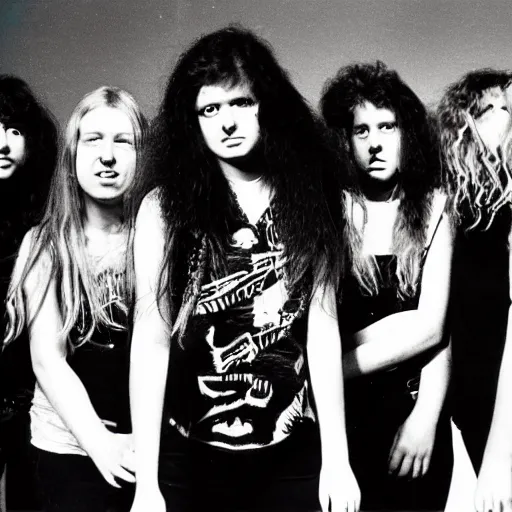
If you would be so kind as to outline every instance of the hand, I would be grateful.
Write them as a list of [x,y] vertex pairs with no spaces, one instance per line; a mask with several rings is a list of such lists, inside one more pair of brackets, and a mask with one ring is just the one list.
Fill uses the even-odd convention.
[[409,477],[413,479],[423,476],[427,473],[434,445],[436,432],[436,425],[430,420],[415,413],[413,409],[406,421],[401,425],[396,434],[389,455],[389,472],[394,473],[399,477]]
[[111,485],[119,488],[120,486],[115,479],[121,479],[127,482],[135,483],[134,468],[132,438],[131,434],[116,434],[105,430],[105,434],[101,441],[96,443],[93,449],[88,450],[89,455],[100,472],[107,482]]
[[319,499],[322,512],[358,512],[360,507],[361,495],[360,490],[354,475],[349,465],[335,462],[331,464],[322,464],[322,468],[320,473],[319,494]]
[[130,512],[145,512],[149,511],[154,512],[166,512],[166,505],[163,497],[160,491],[157,489],[151,492],[136,490],[134,500]]
[[475,508],[477,512],[512,512],[512,457],[505,453],[485,454],[481,470],[478,477],[475,498]]

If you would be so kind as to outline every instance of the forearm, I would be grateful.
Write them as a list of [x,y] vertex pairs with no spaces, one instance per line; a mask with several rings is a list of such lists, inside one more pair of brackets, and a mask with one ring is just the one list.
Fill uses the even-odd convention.
[[420,415],[428,421],[436,425],[438,421],[443,408],[448,389],[451,372],[451,346],[450,344],[442,350],[422,369],[419,389],[415,406],[413,412]]
[[346,379],[390,368],[410,359],[440,344],[443,339],[442,332],[442,326],[434,326],[431,318],[417,310],[412,310],[398,313],[388,316],[353,335],[353,339],[357,347],[343,356],[343,372]]
[[339,336],[337,319],[331,316],[324,310],[322,305],[312,303],[308,325],[308,358],[310,375],[315,401],[320,430],[322,450],[322,457],[324,461],[334,457],[340,462],[340,456],[348,462],[348,453],[345,424],[343,374],[341,360],[341,344]]
[[94,409],[87,392],[82,382],[63,358],[45,362],[34,362],[33,365],[36,378],[47,399],[83,449],[91,456],[98,445],[98,440],[108,435],[109,433]]
[[130,383],[130,396],[137,482],[137,488],[153,488],[158,486],[158,467],[162,418],[169,358],[169,348],[168,343],[158,343],[151,341],[149,336],[139,336],[136,328],[134,332],[131,354]]

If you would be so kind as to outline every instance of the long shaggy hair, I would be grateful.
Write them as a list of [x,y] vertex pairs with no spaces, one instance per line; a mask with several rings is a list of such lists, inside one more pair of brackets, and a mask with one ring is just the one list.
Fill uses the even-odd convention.
[[[400,297],[411,297],[416,293],[420,272],[420,264],[425,244],[433,192],[439,177],[439,160],[431,122],[425,107],[413,91],[404,83],[396,72],[388,69],[384,63],[378,61],[373,64],[353,64],[341,68],[333,79],[329,80],[324,87],[321,102],[321,111],[327,125],[337,133],[340,149],[348,154],[348,190],[353,199],[350,203],[352,207],[348,214],[349,221],[346,227],[346,238],[351,252],[352,272],[363,290],[370,295],[377,293],[380,279],[375,260],[362,254],[362,233],[366,218],[366,210],[360,183],[360,174],[352,149],[351,140],[355,108],[369,102],[378,108],[385,108],[394,112],[401,132],[401,160],[396,194],[400,201],[398,213],[393,232],[393,252],[398,258],[397,273]],[[357,210],[362,211],[362,222],[357,226]]]
[[[207,264],[216,276],[225,273],[225,252],[238,211],[236,200],[214,154],[207,148],[202,135],[195,106],[200,87],[211,85],[234,86],[247,83],[259,104],[260,144],[251,157],[260,162],[264,178],[273,191],[272,208],[274,219],[285,248],[286,270],[291,290],[297,290],[308,276],[315,276],[316,282],[321,283],[339,274],[341,235],[337,226],[339,214],[331,214],[328,205],[331,196],[333,208],[340,208],[339,199],[334,201],[336,188],[331,181],[335,179],[336,151],[331,149],[323,125],[292,84],[287,74],[278,64],[269,45],[250,32],[240,27],[231,26],[200,38],[180,57],[168,83],[160,109],[153,124],[146,157],[147,173],[137,185],[138,196],[135,209],[148,190],[158,187],[164,216],[168,226],[167,241],[168,250],[160,282],[160,293],[168,294],[174,330],[182,333],[196,301]],[[191,255],[185,248],[195,247]],[[188,276],[183,282],[178,277],[182,275]],[[186,259],[192,262],[182,267]]]
[[0,74],[0,121],[4,126],[17,128],[25,137],[26,161],[9,179],[1,181],[0,192],[0,251],[3,256],[15,251],[26,231],[40,220],[40,215],[48,194],[49,185],[57,157],[58,133],[57,125],[51,113],[35,96],[26,83],[19,78]]
[[501,71],[490,69],[482,69],[467,73],[459,80],[448,87],[438,107],[438,117],[441,147],[444,161],[443,182],[448,194],[452,199],[452,208],[458,221],[467,230],[478,228],[485,230],[490,227],[496,214],[502,206],[512,201],[512,174],[510,154],[510,132],[505,143],[496,151],[486,147],[478,132],[474,118],[483,94],[490,89],[497,88],[504,90],[512,83],[512,73],[508,71]]
[[86,95],[75,108],[68,123],[58,166],[51,183],[49,198],[42,221],[32,232],[31,248],[28,259],[23,268],[16,269],[8,292],[7,307],[9,319],[9,328],[5,339],[6,344],[19,336],[26,322],[23,286],[28,274],[38,261],[48,262],[46,285],[41,283],[42,289],[46,289],[52,276],[56,280],[58,297],[63,323],[62,336],[67,337],[79,318],[82,305],[86,303],[86,308],[90,313],[90,320],[83,335],[74,346],[89,340],[98,324],[102,324],[114,328],[122,328],[102,306],[101,294],[88,260],[83,222],[84,218],[83,193],[76,176],[76,159],[80,122],[87,113],[99,107],[109,107],[118,109],[127,114],[134,128],[135,148],[137,153],[141,150],[146,130],[146,122],[136,102],[130,94],[118,88],[104,86]]

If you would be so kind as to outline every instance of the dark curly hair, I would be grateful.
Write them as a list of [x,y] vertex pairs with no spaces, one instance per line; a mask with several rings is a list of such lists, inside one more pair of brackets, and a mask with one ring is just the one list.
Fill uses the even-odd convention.
[[[323,124],[292,84],[287,74],[278,64],[270,46],[253,33],[238,26],[230,26],[199,38],[180,57],[168,83],[160,109],[152,125],[146,158],[146,173],[139,175],[140,182],[136,184],[135,209],[148,190],[158,186],[164,215],[169,227],[169,252],[166,257],[167,269],[174,277],[188,273],[175,270],[176,261],[186,259],[186,255],[181,253],[183,247],[189,247],[193,237],[203,242],[196,244],[199,262],[208,260],[217,274],[224,272],[225,250],[237,211],[236,200],[215,156],[207,147],[203,139],[195,106],[198,94],[202,86],[219,84],[226,86],[248,84],[259,104],[260,143],[253,156],[264,171],[264,178],[273,190],[272,206],[274,218],[285,248],[286,268],[291,288],[299,287],[307,276],[314,276],[319,283],[339,275],[341,236],[338,226],[341,216],[332,210],[340,207],[334,184],[337,154],[331,147]],[[169,284],[175,306],[170,309],[176,313],[183,293],[173,278]],[[205,275],[200,270],[193,275]]]
[[[413,295],[416,290],[420,258],[425,242],[433,192],[439,182],[440,166],[435,134],[432,121],[425,107],[419,98],[394,70],[390,70],[382,61],[371,63],[356,63],[341,68],[336,75],[325,84],[320,103],[322,114],[328,126],[337,134],[341,151],[348,153],[348,188],[352,197],[364,207],[361,185],[361,174],[355,161],[351,141],[355,108],[368,102],[379,108],[385,108],[394,112],[401,132],[401,161],[398,178],[399,213],[394,228],[393,243],[395,252],[398,256],[398,275],[400,283],[400,293],[404,296]],[[349,222],[348,238],[353,260],[353,270],[363,288],[370,293],[375,293],[378,287],[375,270],[361,255],[361,242],[360,235]]]
[[490,227],[496,214],[500,208],[512,201],[512,176],[511,161],[504,146],[497,153],[486,147],[479,135],[474,122],[474,116],[484,93],[490,89],[497,88],[503,91],[512,83],[512,72],[486,68],[469,72],[447,88],[438,106],[438,117],[440,140],[444,163],[443,182],[452,201],[453,210],[458,221],[467,230],[478,228],[486,229]]
[[6,126],[14,126],[22,132],[25,137],[26,151],[27,156],[23,165],[8,179],[1,183],[0,192],[0,238],[3,244],[2,253],[17,246],[26,230],[37,223],[48,194],[50,180],[56,163],[58,147],[58,132],[57,125],[51,113],[36,97],[29,87],[22,79],[12,76],[0,75],[0,122]]

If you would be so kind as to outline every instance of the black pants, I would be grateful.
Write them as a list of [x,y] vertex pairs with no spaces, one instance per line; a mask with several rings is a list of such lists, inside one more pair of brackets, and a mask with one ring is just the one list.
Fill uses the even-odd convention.
[[206,444],[186,439],[172,427],[166,427],[163,433],[160,460],[160,484],[169,512],[224,511],[316,511],[320,509],[318,498],[318,477],[320,466],[320,447],[317,426],[308,420],[282,442],[274,446],[253,450],[235,451],[216,448]]
[[361,510],[442,510],[445,506],[450,486],[453,466],[453,452],[450,421],[448,415],[442,415],[438,425],[435,444],[428,472],[425,476],[414,479],[389,474],[388,469],[389,454],[397,431],[413,409],[415,402],[408,391],[406,379],[392,375],[381,374],[371,379],[363,378],[353,381],[346,388],[346,414],[348,442],[351,465],[361,490],[362,497]]
[[45,512],[128,512],[132,503],[134,489],[132,484],[123,484],[121,489],[113,487],[106,482],[89,457],[78,455],[65,455],[52,453],[37,449],[37,466]]

